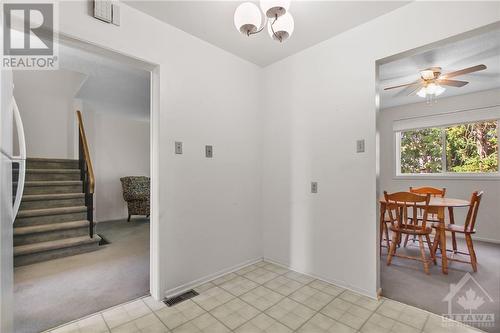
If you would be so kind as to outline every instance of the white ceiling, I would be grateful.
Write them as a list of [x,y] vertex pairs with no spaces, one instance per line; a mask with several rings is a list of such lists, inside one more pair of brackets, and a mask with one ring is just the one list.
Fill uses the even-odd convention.
[[380,96],[381,108],[385,108],[414,103],[426,103],[425,99],[414,95],[408,96],[400,93],[404,88],[386,91],[382,88],[396,85],[414,82],[419,78],[419,71],[431,67],[437,66],[442,67],[442,73],[446,73],[481,64],[487,65],[487,69],[482,71],[452,78],[458,80],[469,81],[470,83],[460,88],[452,87],[446,87],[446,91],[437,98],[443,98],[496,88],[500,88],[500,30],[495,30],[490,32],[443,45],[434,49],[388,63],[381,66],[379,74],[381,91]]
[[242,1],[143,1],[125,0],[124,2],[146,13],[238,56],[260,66],[266,66],[343,32],[391,11],[408,3],[408,1],[292,1],[290,9],[295,21],[295,30],[290,39],[281,44],[271,39],[265,29],[259,34],[248,37],[238,32],[233,23],[233,15],[236,8]]
[[144,70],[136,68],[130,65],[78,48],[74,48],[66,45],[60,44],[59,49],[59,67],[63,69],[85,74],[86,78],[75,97],[83,100],[91,106],[97,112],[118,114],[124,116],[142,120],[149,120],[150,80],[150,73]]

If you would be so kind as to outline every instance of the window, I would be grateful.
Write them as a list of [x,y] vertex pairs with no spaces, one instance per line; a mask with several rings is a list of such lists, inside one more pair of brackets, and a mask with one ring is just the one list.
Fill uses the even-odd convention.
[[494,120],[460,124],[451,126],[427,128],[401,131],[396,133],[399,162],[399,174],[430,174],[499,173],[498,144],[498,121]]

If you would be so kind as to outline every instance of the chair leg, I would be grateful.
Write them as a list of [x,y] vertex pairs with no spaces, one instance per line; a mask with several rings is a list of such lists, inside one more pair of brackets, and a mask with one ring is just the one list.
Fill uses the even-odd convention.
[[128,218],[127,221],[130,222],[131,216],[132,215],[128,214]]
[[380,233],[379,240],[379,250],[380,256],[382,253],[382,245],[383,241],[384,227],[384,223],[381,219],[380,223],[379,232]]
[[400,235],[399,233],[395,232],[393,232],[393,238],[392,236],[393,241],[391,242],[389,252],[387,258],[387,266],[391,265],[392,259],[396,251],[396,245],[398,242]]
[[[433,245],[432,250],[432,252],[434,253],[434,257],[436,255],[438,246],[439,246],[440,242],[440,236],[438,232],[437,232],[435,236]],[[443,251],[441,249],[441,255]]]
[[[458,251],[456,237],[456,233],[454,232],[452,232],[452,244],[454,253],[457,253]],[[454,212],[452,207],[450,207],[448,208],[449,212],[449,216],[450,224],[454,224]]]
[[454,253],[457,253],[458,249],[457,248],[456,233],[454,232],[452,232],[452,244]]
[[429,264],[426,257],[425,252],[423,239],[422,235],[418,235],[419,245],[420,250],[422,259],[423,260],[424,270],[426,274],[430,274],[429,269]]
[[388,250],[390,247],[390,243],[389,232],[388,228],[386,224],[384,224],[385,226],[385,231],[386,243]]
[[474,272],[477,272],[477,260],[474,248],[473,247],[472,239],[470,234],[466,234],[465,236],[467,245],[471,260],[471,264]]
[[407,233],[405,236],[404,245],[402,246],[406,247],[409,239],[409,235]]
[[437,260],[436,259],[434,251],[433,253],[433,248],[431,244],[430,236],[427,234],[425,235],[426,239],[426,242],[428,246],[432,260],[435,265],[437,264]]

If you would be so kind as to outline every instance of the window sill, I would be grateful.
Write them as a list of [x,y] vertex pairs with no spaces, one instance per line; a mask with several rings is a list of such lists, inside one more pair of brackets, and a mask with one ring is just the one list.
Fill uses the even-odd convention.
[[393,177],[394,180],[481,180],[500,181],[500,173],[491,174],[483,173],[458,174],[452,174],[448,173],[446,174],[398,174]]

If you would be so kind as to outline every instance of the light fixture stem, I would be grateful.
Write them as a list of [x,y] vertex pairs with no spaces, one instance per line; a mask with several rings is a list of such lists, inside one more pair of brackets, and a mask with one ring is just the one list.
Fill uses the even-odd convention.
[[275,32],[273,26],[278,19],[278,15],[276,13],[274,21],[271,24],[271,31],[272,31],[274,36],[280,41],[280,43],[282,42],[282,38],[278,35]]
[[248,36],[260,33],[265,27],[267,22],[265,22],[260,29],[254,32],[250,32],[250,31],[247,32],[247,36]]

